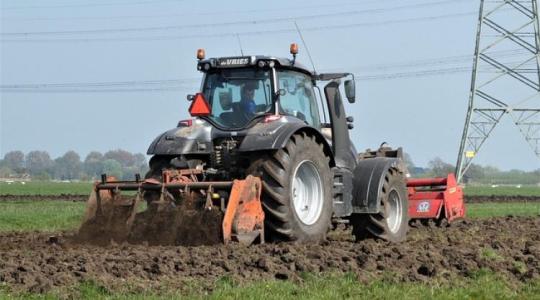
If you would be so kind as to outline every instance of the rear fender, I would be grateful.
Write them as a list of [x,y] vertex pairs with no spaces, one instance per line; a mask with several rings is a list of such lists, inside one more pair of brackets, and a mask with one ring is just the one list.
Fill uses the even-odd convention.
[[304,132],[308,135],[315,137],[319,143],[323,144],[324,150],[327,155],[331,157],[331,161],[332,167],[334,161],[332,151],[330,146],[326,140],[318,130],[302,122],[273,122],[268,124],[260,123],[249,129],[238,150],[242,152],[273,150],[283,149],[294,134]]
[[385,176],[390,168],[395,168],[402,172],[401,162],[400,158],[378,157],[358,161],[357,166],[354,171],[353,186],[353,213],[379,213],[381,208],[379,199],[381,190]]

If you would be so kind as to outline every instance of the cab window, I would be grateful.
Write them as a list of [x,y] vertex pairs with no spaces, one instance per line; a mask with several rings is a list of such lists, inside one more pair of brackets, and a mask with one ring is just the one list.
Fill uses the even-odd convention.
[[220,127],[234,129],[246,127],[251,120],[272,111],[272,107],[270,77],[269,71],[265,71],[249,69],[228,69],[217,72],[207,74],[203,90],[205,96],[212,108],[212,113],[208,118],[217,123]]
[[310,77],[302,73],[288,70],[278,71],[278,77],[280,92],[279,110],[281,114],[293,116],[316,128],[320,128],[320,121],[317,101],[314,92],[314,88]]

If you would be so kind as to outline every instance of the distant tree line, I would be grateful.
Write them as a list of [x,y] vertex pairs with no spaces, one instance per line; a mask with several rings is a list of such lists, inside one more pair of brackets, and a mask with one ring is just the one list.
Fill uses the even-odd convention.
[[[32,151],[26,154],[21,151],[10,151],[0,161],[0,178],[14,178],[29,177],[35,180],[94,180],[99,178],[103,173],[127,180],[133,179],[136,172],[144,176],[148,169],[146,156],[140,153],[134,154],[124,150],[118,149],[101,153],[93,150],[82,161],[79,154],[74,151],[69,151],[60,157],[52,159],[47,151]],[[467,183],[490,184],[540,184],[540,169],[528,172],[520,170],[503,171],[493,166],[482,166],[473,163],[464,178]],[[404,153],[404,160],[412,177],[443,177],[455,171],[455,166],[446,162],[437,157],[428,162],[427,167],[417,167],[408,153]]]
[[120,179],[133,179],[135,174],[138,173],[144,176],[148,169],[146,156],[140,153],[134,154],[124,150],[118,149],[102,153],[95,151],[90,152],[83,161],[77,152],[73,151],[69,151],[57,158],[52,159],[48,152],[44,151],[31,151],[25,154],[21,151],[13,151],[6,153],[0,161],[0,178],[15,178],[28,177],[35,180],[94,180],[98,178],[104,173],[114,176]]
[[[540,168],[532,171],[526,171],[514,169],[507,171],[503,171],[493,166],[483,166],[476,164],[471,164],[464,177],[464,182],[472,184],[533,184],[535,185],[540,184]],[[447,174],[455,172],[455,165],[448,163],[437,157],[428,162],[428,166],[424,168],[415,166],[411,158],[408,154],[405,154],[404,160],[412,177],[446,177]]]

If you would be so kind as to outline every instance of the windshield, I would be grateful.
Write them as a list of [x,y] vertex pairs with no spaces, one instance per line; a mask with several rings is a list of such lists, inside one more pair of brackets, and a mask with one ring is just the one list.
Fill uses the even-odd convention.
[[203,92],[212,109],[212,114],[208,117],[220,126],[227,128],[243,128],[252,120],[256,117],[260,116],[272,111],[271,85],[270,76],[270,70],[244,69],[222,69],[217,72],[207,74],[203,89]]

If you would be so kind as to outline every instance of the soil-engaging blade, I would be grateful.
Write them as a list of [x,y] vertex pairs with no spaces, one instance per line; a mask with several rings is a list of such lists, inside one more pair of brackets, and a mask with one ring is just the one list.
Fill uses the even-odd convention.
[[[118,243],[125,242],[136,244],[142,243],[150,245],[181,245],[192,246],[217,244],[233,240],[248,245],[256,241],[264,243],[264,214],[260,200],[262,186],[260,178],[249,176],[245,179],[228,182],[177,182],[167,181],[163,183],[152,180],[130,182],[122,181],[109,181],[104,178],[101,183],[97,183],[88,201],[85,217],[76,237],[77,241],[103,245],[113,241]],[[119,195],[122,190],[137,190],[136,197],[129,198]],[[139,206],[143,199],[147,202],[147,209],[139,212]],[[219,189],[219,194],[215,189]]]
[[183,206],[175,206],[173,202],[165,203],[153,203],[144,211],[137,213],[138,197],[134,199],[125,198],[110,191],[100,190],[101,209],[98,203],[97,192],[93,192],[89,198],[84,220],[76,236],[77,241],[100,245],[105,245],[113,241],[117,243],[127,242],[133,244],[146,243],[150,245],[180,245],[193,246],[222,243],[222,233],[221,229],[223,216],[222,212],[218,210],[201,210],[187,209]]

